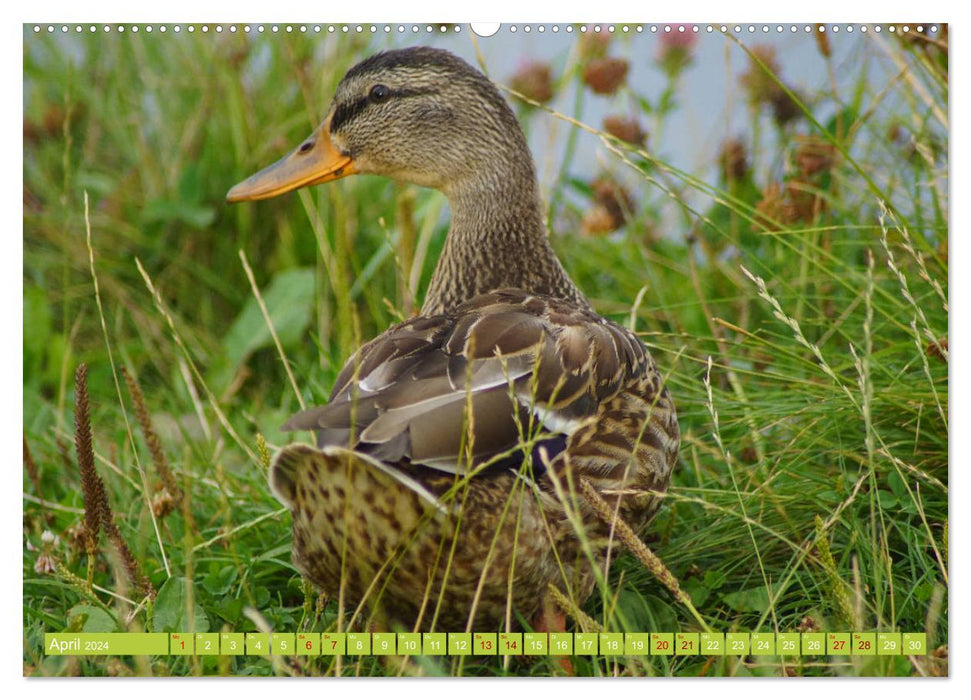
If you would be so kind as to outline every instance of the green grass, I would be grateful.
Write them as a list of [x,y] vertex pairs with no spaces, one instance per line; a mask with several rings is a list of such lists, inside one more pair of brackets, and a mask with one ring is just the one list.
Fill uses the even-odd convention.
[[[24,435],[37,475],[24,474],[24,671],[25,675],[394,674],[373,659],[294,664],[249,658],[66,659],[41,655],[43,631],[176,628],[298,631],[335,629],[336,604],[317,599],[291,565],[289,520],[266,484],[266,452],[292,439],[277,429],[300,405],[323,401],[342,362],[357,345],[417,308],[448,226],[439,194],[364,176],[254,205],[226,206],[225,190],[294,145],[317,124],[343,71],[383,43],[366,36],[149,35],[37,36],[24,32]],[[573,159],[571,147],[551,186],[554,244],[565,265],[600,312],[637,328],[664,372],[677,402],[683,438],[680,468],[646,541],[687,591],[704,625],[717,631],[868,630],[926,631],[931,650],[948,647],[948,490],[947,297],[948,263],[947,61],[946,36],[935,41],[859,42],[859,75],[798,100],[793,119],[780,127],[761,103],[750,107],[745,166],[729,179],[714,152],[702,175],[679,171],[653,136],[648,152],[559,120],[583,103],[570,98],[556,115],[512,98],[530,134],[554,124],[571,139],[602,139],[600,172]],[[580,675],[946,675],[946,654],[932,657],[576,659]],[[134,590],[105,539],[91,558],[76,538],[83,505],[74,448],[74,370],[87,363],[96,463],[120,532],[159,596],[147,601]],[[612,631],[695,631],[700,623],[634,557],[624,555],[584,611]],[[625,226],[606,237],[580,234],[594,179],[604,171],[624,180],[636,199]],[[155,518],[150,507],[161,483],[120,368],[138,379],[159,443],[186,498],[173,512]],[[676,70],[654,95],[623,92],[613,99],[656,134],[682,115]],[[426,663],[427,674],[562,674],[553,659]],[[574,49],[554,69],[558,89],[581,88],[583,53]],[[239,251],[245,254],[293,374],[292,382],[258,306]],[[879,61],[896,66],[897,78],[886,85],[869,85],[865,68]],[[619,57],[648,56],[639,38],[614,40],[608,52]],[[751,59],[730,38],[702,37],[727,44],[739,66]]]

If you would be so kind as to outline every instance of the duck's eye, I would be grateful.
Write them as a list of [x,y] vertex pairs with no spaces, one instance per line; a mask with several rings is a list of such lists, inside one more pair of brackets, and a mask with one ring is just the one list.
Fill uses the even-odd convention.
[[391,96],[391,92],[389,88],[382,84],[376,84],[370,89],[369,97],[372,102],[378,103],[386,101]]

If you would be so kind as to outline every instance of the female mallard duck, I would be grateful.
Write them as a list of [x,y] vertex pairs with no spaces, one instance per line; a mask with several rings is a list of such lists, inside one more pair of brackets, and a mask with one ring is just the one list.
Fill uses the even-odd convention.
[[319,588],[353,606],[367,606],[387,623],[417,629],[490,631],[551,623],[547,594],[550,583],[582,602],[593,590],[596,568],[607,562],[612,530],[595,517],[579,486],[584,479],[635,529],[643,529],[656,510],[677,458],[679,433],[674,404],[648,351],[633,333],[597,315],[554,256],[544,224],[532,157],[516,118],[494,85],[474,68],[445,50],[411,48],[380,53],[354,66],[341,81],[325,122],[290,155],[232,188],[227,197],[230,202],[261,199],[357,173],[378,174],[443,191],[452,207],[451,227],[420,314],[365,344],[343,367],[327,405],[296,414],[286,429],[316,431],[318,448],[296,444],[281,450],[270,470],[271,487],[292,512],[294,562]]

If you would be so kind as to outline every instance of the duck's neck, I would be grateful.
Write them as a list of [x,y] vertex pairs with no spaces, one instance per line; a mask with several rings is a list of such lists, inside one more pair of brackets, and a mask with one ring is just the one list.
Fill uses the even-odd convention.
[[590,308],[588,302],[567,274],[551,248],[542,215],[533,166],[527,150],[526,158],[514,159],[506,170],[476,170],[477,176],[445,188],[452,212],[451,226],[422,309],[423,315],[446,312],[477,295],[503,288],[518,288],[531,293],[546,295],[571,301],[584,308]]

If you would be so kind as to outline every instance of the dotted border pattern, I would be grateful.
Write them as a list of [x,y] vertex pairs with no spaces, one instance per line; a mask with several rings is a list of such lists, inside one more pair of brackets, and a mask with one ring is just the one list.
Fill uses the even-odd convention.
[[[35,34],[98,32],[107,33],[180,33],[184,31],[190,33],[241,33],[274,34],[284,33],[343,34],[360,33],[435,34],[458,33],[464,31],[461,25],[375,24],[168,24],[132,24],[74,25],[62,24],[33,24],[32,29]],[[511,24],[501,26],[500,31],[531,33],[588,33],[696,33],[748,34],[791,33],[866,33],[872,31],[876,33],[938,33],[940,25],[906,24],[771,24],[698,25],[694,24],[585,24],[577,25]]]

